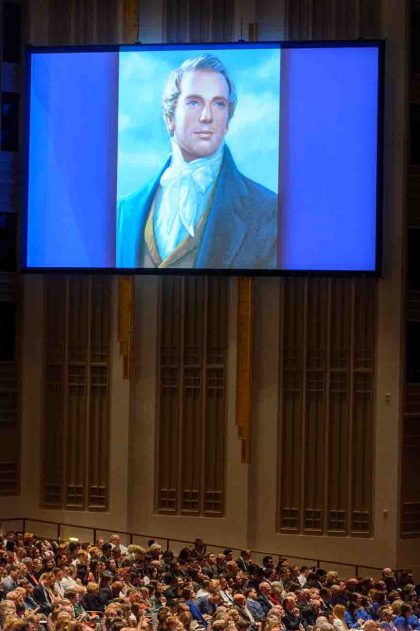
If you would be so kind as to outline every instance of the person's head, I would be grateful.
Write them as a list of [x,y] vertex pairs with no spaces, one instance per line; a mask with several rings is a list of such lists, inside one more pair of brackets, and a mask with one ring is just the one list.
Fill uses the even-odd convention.
[[270,569],[274,567],[273,558],[272,556],[268,555],[263,558],[263,566],[266,568],[270,568]]
[[380,620],[382,620],[388,622],[392,621],[394,613],[392,607],[388,605],[385,605],[380,608],[379,613]]
[[267,619],[270,617],[278,618],[276,619],[281,620],[284,615],[284,609],[282,605],[278,604],[277,604],[270,609],[267,615]]
[[162,96],[163,115],[168,132],[179,147],[185,160],[189,161],[209,156],[216,152],[222,143],[235,109],[237,100],[235,86],[225,67],[219,59],[209,54],[187,60],[170,74]]
[[105,612],[104,614],[107,621],[112,621],[121,615],[121,610],[120,612],[119,606],[113,604],[106,606]]
[[118,534],[112,534],[110,537],[110,543],[116,546],[119,546],[121,543],[120,535]]
[[90,555],[91,560],[97,560],[101,555],[101,550],[96,546],[91,546],[88,548],[88,552]]
[[[215,579],[211,579],[207,582],[208,590],[211,593],[219,592],[220,586],[219,580]],[[203,581],[203,586],[206,582],[207,581]]]
[[44,572],[40,577],[40,582],[46,587],[51,587],[54,581],[54,576],[53,574],[49,572]]
[[311,599],[311,590],[307,589],[308,588],[303,588],[298,592],[297,597],[298,601],[303,602],[309,602]]
[[159,544],[155,542],[149,548],[149,554],[151,558],[158,561],[162,553],[162,546]]
[[246,599],[243,593],[238,593],[234,595],[234,604],[238,606],[242,607],[246,605]]
[[76,590],[71,589],[64,591],[64,598],[68,600],[72,603],[76,602],[77,598],[77,594]]
[[411,605],[404,603],[406,604],[402,604],[400,611],[400,616],[405,617],[409,617],[412,613],[412,609]]
[[210,593],[208,598],[209,602],[217,606],[221,601],[221,597],[219,592],[212,592],[214,593]]
[[39,557],[35,557],[33,560],[33,571],[39,571],[42,569],[43,565],[42,561]]
[[88,582],[87,587],[86,585],[86,590],[88,594],[97,594],[99,590],[99,586],[97,583],[93,582]]
[[245,590],[245,595],[247,598],[256,599],[257,599],[257,592],[255,588],[256,587],[250,587]]
[[115,572],[117,568],[117,566],[115,558],[110,558],[107,562],[107,566],[110,571]]
[[208,553],[206,556],[206,560],[209,565],[216,565],[217,563],[216,555],[213,553]]
[[289,595],[284,598],[283,605],[284,609],[289,612],[293,611],[296,605],[296,599]]
[[16,581],[18,579],[20,572],[19,573],[19,568],[16,566],[11,566],[9,570],[9,574],[12,579],[12,580]]
[[326,582],[328,585],[332,585],[333,583],[337,583],[338,577],[338,573],[335,571],[328,571],[326,575]]
[[342,621],[344,620],[344,615],[346,608],[342,605],[338,604],[334,606],[333,610],[333,614],[334,618],[337,618]]
[[266,596],[269,594],[270,594],[271,588],[269,583],[264,581],[259,584],[259,589],[260,593]]
[[63,576],[63,572],[61,568],[57,568],[57,567],[53,569],[53,573],[55,582],[59,582],[62,580]]
[[33,561],[30,557],[26,557],[22,559],[22,563],[25,565],[26,571],[30,573],[31,572],[33,571]]

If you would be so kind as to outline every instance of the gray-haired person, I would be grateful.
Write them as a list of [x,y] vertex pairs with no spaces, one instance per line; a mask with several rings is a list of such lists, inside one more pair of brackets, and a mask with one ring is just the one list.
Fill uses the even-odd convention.
[[[160,268],[252,269],[275,268],[277,260],[278,199],[276,194],[244,176],[238,171],[225,140],[237,101],[234,83],[222,62],[212,55],[204,55],[186,61],[169,75],[162,99],[164,121],[171,140],[172,154],[157,177],[148,186],[120,200],[118,210],[117,266],[128,268],[145,267]],[[246,151],[246,134],[243,151]]]

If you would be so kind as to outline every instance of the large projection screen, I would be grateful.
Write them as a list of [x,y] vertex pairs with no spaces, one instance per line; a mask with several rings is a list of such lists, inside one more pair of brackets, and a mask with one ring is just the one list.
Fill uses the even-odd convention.
[[22,268],[28,271],[75,270],[144,273],[175,273],[286,274],[299,273],[380,274],[381,160],[383,69],[384,42],[289,43],[59,48],[27,48],[24,214],[22,224]]

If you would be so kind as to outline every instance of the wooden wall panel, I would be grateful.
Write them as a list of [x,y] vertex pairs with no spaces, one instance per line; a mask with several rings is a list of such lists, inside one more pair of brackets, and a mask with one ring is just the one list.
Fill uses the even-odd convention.
[[181,487],[182,491],[181,510],[189,512],[200,512],[201,508],[200,490],[201,486],[201,463],[203,455],[202,444],[203,429],[202,422],[204,396],[203,369],[205,342],[205,330],[202,323],[206,320],[205,311],[205,279],[201,277],[191,277],[184,280],[184,284],[183,359],[182,382],[182,423],[180,456],[181,454]]
[[184,43],[189,41],[188,31],[189,25],[189,0],[166,0],[164,8],[166,31],[166,41],[172,43]]
[[122,23],[123,13],[121,0],[107,0],[103,3],[96,0],[49,0],[48,25],[48,44],[82,44],[95,43],[99,44],[118,43],[122,40]]
[[420,477],[418,473],[418,455],[420,447],[420,426],[418,414],[410,416],[406,415],[403,427],[402,464],[402,487],[401,510],[401,535],[404,537],[420,536]]
[[218,515],[223,513],[224,481],[225,373],[227,290],[227,281],[222,278],[186,277],[165,277],[160,282],[159,370],[160,378],[158,392],[158,418],[156,497],[157,509],[161,512],[175,512]]
[[182,297],[182,278],[174,276],[161,278],[160,297],[160,368],[158,448],[158,477],[157,484],[158,490],[157,505],[161,511],[176,511],[178,507],[178,461],[179,447],[180,409],[180,383],[182,359],[181,319]]
[[90,360],[88,353],[88,336],[90,315],[89,292],[89,277],[69,276],[68,281],[68,320],[67,329],[68,345],[67,382],[65,406],[66,421],[65,442],[65,503],[67,508],[83,508],[86,493],[85,480],[87,451],[86,446],[87,412],[88,372],[87,367]]
[[65,405],[64,401],[65,385],[66,342],[67,320],[67,285],[65,276],[55,276],[47,277],[45,285],[46,302],[45,333],[45,399],[43,433],[43,452],[42,495],[41,502],[44,506],[53,507],[61,507],[62,503],[64,430],[65,424]]
[[364,535],[372,533],[371,510],[373,455],[373,411],[376,281],[307,278],[282,280],[280,348],[279,473],[278,528],[283,531]]
[[21,288],[17,271],[17,231],[20,196],[19,181],[20,162],[19,149],[22,137],[20,126],[22,59],[22,0],[9,0],[0,2],[0,27],[1,119],[0,166],[0,495],[17,495],[19,491],[21,393],[20,356]]
[[403,398],[401,472],[400,525],[400,533],[402,537],[420,537],[420,471],[418,465],[418,457],[420,442],[420,277],[419,269],[420,219],[420,158],[418,137],[419,131],[420,75],[420,49],[419,45],[420,19],[420,4],[418,0],[411,0],[409,8],[410,15],[409,19],[411,35],[409,56],[411,64],[411,86],[409,98],[409,121],[410,145],[406,197],[407,212],[406,216],[407,240],[407,266],[405,282],[405,366]]
[[109,382],[110,342],[111,288],[109,282],[103,283],[101,277],[96,276],[92,277],[91,291],[90,346],[89,437],[88,460],[88,507],[92,510],[105,509],[107,505],[109,437]]
[[213,41],[220,42],[225,41],[229,42],[233,40],[234,15],[235,11],[235,4],[234,0],[212,0],[212,7],[213,12],[212,19],[212,37]]
[[304,443],[305,472],[304,483],[304,507],[303,526],[304,530],[320,532],[323,528],[324,514],[324,501],[325,442],[321,437],[325,436],[325,416],[326,382],[327,368],[326,363],[327,351],[328,309],[328,293],[327,289],[328,281],[315,279],[307,285],[306,333],[305,384]]
[[338,279],[330,282],[329,356],[329,377],[326,437],[328,451],[326,488],[327,492],[327,530],[332,533],[346,533],[348,524],[349,466],[349,451],[348,446],[350,395],[349,391],[350,381],[350,346],[351,314],[351,281]]
[[282,358],[280,369],[281,381],[280,388],[282,421],[279,430],[281,438],[280,459],[280,473],[279,484],[281,500],[279,515],[280,530],[293,531],[300,530],[301,525],[302,467],[303,454],[302,449],[303,440],[302,423],[304,404],[304,374],[303,369],[306,334],[304,316],[304,306],[306,302],[306,284],[304,279],[288,279],[282,282],[282,296],[281,309],[283,314],[281,336],[281,346],[280,351]]
[[209,277],[207,281],[206,312],[207,323],[206,330],[205,402],[204,431],[204,479],[203,483],[204,501],[204,514],[223,514],[224,508],[225,435],[226,431],[226,366],[228,315],[228,306],[227,301],[229,280],[225,278]]
[[355,533],[369,533],[371,529],[370,519],[371,507],[373,456],[373,408],[374,386],[374,329],[376,300],[375,281],[361,280],[354,283],[353,366],[352,401],[352,425],[351,448],[352,452],[351,475],[351,530]]
[[380,0],[286,0],[286,8],[285,13],[287,38],[291,40],[308,39],[353,39],[361,37],[381,37],[381,19]]
[[234,13],[235,5],[234,0],[167,0],[164,4],[164,16],[166,41],[176,43],[194,43],[210,41],[220,42],[225,41],[231,42],[233,37]]
[[102,510],[107,508],[108,482],[109,423],[109,398],[108,394],[111,296],[111,277],[53,276],[46,280],[45,383],[45,408],[43,434],[44,461],[42,483],[42,504],[47,507]]

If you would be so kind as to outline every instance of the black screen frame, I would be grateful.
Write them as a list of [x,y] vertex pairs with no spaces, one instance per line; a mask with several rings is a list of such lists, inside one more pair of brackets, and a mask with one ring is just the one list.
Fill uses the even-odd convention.
[[[102,45],[64,46],[35,46],[29,45],[25,47],[24,116],[24,125],[23,162],[22,166],[23,182],[21,189],[21,213],[18,227],[19,257],[19,271],[30,274],[71,274],[150,275],[178,275],[182,276],[195,275],[241,276],[258,277],[375,277],[383,277],[383,219],[384,127],[384,93],[386,40],[381,39],[361,40],[274,41],[254,42],[227,42],[182,44],[158,44]],[[283,49],[328,48],[377,48],[378,54],[377,146],[376,183],[376,207],[375,270],[313,270],[234,268],[163,268],[137,267],[133,268],[109,267],[41,267],[27,266],[27,252],[29,160],[30,114],[31,57],[39,53],[114,52],[172,50],[215,50],[241,47],[250,49],[269,47]]]

